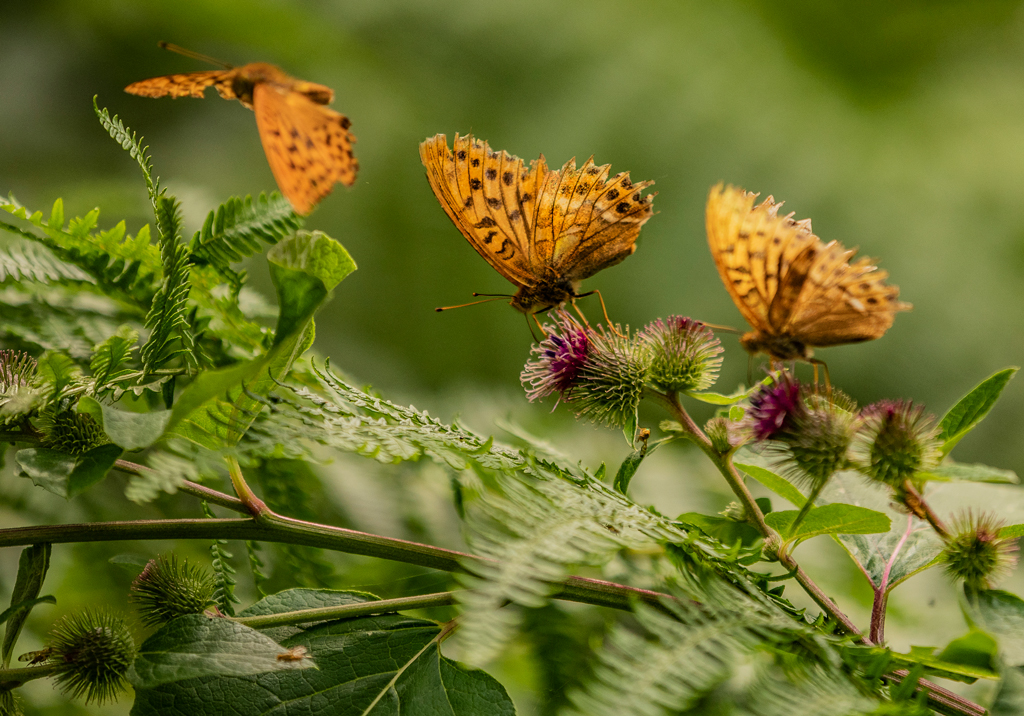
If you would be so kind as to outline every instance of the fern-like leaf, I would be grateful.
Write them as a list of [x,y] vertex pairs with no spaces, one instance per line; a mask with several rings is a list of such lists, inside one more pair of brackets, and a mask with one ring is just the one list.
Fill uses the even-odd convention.
[[109,388],[114,384],[128,379],[137,372],[123,366],[131,360],[139,338],[139,333],[127,325],[121,325],[113,335],[95,347],[90,363],[90,369],[93,375],[93,392],[97,394]]
[[[217,605],[221,612],[229,616],[234,616],[234,604],[241,603],[234,593],[234,588],[237,582],[234,576],[236,571],[229,561],[234,555],[223,548],[228,540],[214,540],[210,548],[215,586],[213,600]],[[202,505],[205,516],[209,518],[216,517],[205,500]]]
[[161,233],[160,246],[164,276],[144,325],[152,331],[141,351],[144,375],[141,382],[145,382],[159,369],[176,357],[182,357],[188,370],[195,371],[198,366],[195,341],[187,313],[190,288],[189,275],[189,250],[181,241],[180,230],[181,222],[178,203],[172,198],[162,196],[157,199],[157,224]]
[[95,283],[94,279],[76,266],[60,260],[48,249],[40,244],[27,241],[18,241],[0,248],[0,283],[6,282],[33,281],[45,284],[59,284],[75,282]]
[[124,149],[128,151],[130,156],[138,162],[143,174],[155,211],[157,207],[157,198],[163,193],[159,186],[159,178],[154,176],[152,161],[147,152],[149,146],[142,146],[143,138],[132,131],[115,115],[112,118],[106,108],[100,109],[97,102],[97,96],[93,96],[94,111],[101,124],[111,137]]
[[40,211],[30,212],[13,197],[0,198],[0,209],[31,224],[42,231],[42,236],[15,225],[0,221],[1,229],[46,246],[57,258],[82,270],[107,294],[116,296],[136,306],[145,307],[151,303],[162,270],[158,248],[151,244],[148,225],[143,226],[134,238],[128,235],[123,221],[108,230],[95,232],[99,216],[98,209],[70,221],[65,229],[63,205],[60,199],[55,202],[47,220]]
[[244,281],[244,274],[230,269],[230,264],[239,261],[260,251],[263,244],[273,245],[302,226],[302,220],[292,209],[291,204],[275,191],[268,197],[263,193],[254,201],[250,195],[242,199],[233,197],[213,211],[209,213],[201,230],[194,235],[190,247],[196,264],[208,263],[222,276],[230,281],[236,294]]

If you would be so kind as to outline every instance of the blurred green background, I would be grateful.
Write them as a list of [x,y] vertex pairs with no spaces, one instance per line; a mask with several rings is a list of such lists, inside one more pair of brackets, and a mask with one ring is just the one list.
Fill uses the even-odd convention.
[[[225,197],[274,189],[250,111],[209,94],[205,101],[137,98],[121,92],[131,81],[205,66],[156,48],[164,39],[236,64],[267,60],[294,76],[334,87],[336,108],[352,119],[362,171],[354,188],[337,187],[306,223],[341,240],[360,265],[318,319],[317,351],[360,381],[447,419],[457,415],[482,432],[499,432],[493,420],[509,415],[587,464],[617,463],[627,451],[614,432],[575,423],[567,412],[526,405],[517,379],[532,342],[522,316],[498,303],[436,315],[434,306],[466,302],[471,292],[505,292],[510,286],[480,259],[443,214],[426,182],[416,147],[427,136],[469,132],[527,160],[543,152],[554,167],[575,155],[656,181],[655,216],[644,226],[635,256],[585,283],[602,291],[613,319],[635,326],[674,313],[742,328],[742,320],[719,281],[704,236],[703,204],[709,187],[721,179],[783,200],[797,218],[812,217],[816,234],[876,256],[913,307],[877,342],[820,351],[836,384],[863,404],[885,397],[913,398],[940,414],[986,375],[1024,358],[1024,3],[1009,0],[820,2],[540,0],[498,1],[348,0],[344,2],[42,0],[4,3],[0,15],[0,188],[35,210],[63,196],[68,215],[102,206],[101,226],[126,218],[131,234],[152,218],[137,167],[106,135],[92,114],[92,95],[147,139],[159,176],[182,201],[191,230]],[[385,514],[396,498],[385,494],[402,475],[355,460],[363,469],[331,467],[332,496],[351,525],[453,544],[460,540],[436,483],[437,515],[410,526]],[[1024,380],[1016,380],[981,429],[957,447],[957,457],[1024,472]],[[174,513],[175,505],[136,509],[111,489],[72,509],[5,475],[3,523],[99,518],[114,511]],[[664,510],[721,509],[725,501],[715,483],[680,484],[678,460],[691,460],[682,448],[653,466],[640,498]],[[719,388],[728,391],[747,377],[747,359],[733,336],[722,334],[727,356]],[[248,267],[255,285],[272,297],[265,271],[257,260]],[[1,556],[7,590],[17,555]],[[652,427],[664,416],[652,409],[641,417]],[[95,559],[100,547],[81,547],[80,559]],[[963,630],[953,606],[951,635]],[[911,624],[891,637],[910,640]],[[584,310],[597,319],[598,305],[584,302]],[[940,578],[930,588],[952,595]]]

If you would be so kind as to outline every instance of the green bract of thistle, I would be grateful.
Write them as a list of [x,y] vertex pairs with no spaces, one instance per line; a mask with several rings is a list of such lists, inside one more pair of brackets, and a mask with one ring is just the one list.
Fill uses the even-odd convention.
[[637,337],[647,345],[652,355],[648,378],[653,387],[666,392],[705,390],[713,385],[717,379],[722,360],[721,354],[723,350],[719,341],[705,324],[687,317],[673,315],[664,320],[658,319],[648,324]]
[[954,522],[942,557],[946,572],[954,579],[963,581],[968,588],[975,590],[992,588],[1011,571],[1017,560],[1016,539],[999,536],[1003,523],[993,515],[985,513],[977,514],[968,511],[959,515]]
[[575,382],[566,394],[567,401],[574,412],[595,422],[615,426],[622,426],[635,414],[647,382],[651,363],[651,355],[645,343],[628,336],[628,327],[624,333],[616,326],[610,330],[600,326],[588,331],[589,345],[586,360],[578,370]]
[[935,466],[941,460],[939,433],[934,417],[925,413],[924,408],[909,401],[897,400],[882,400],[863,409],[858,419],[857,431],[850,449],[851,461],[855,468],[872,479],[899,489],[917,473]]
[[39,419],[39,426],[44,435],[43,444],[47,447],[73,455],[81,455],[98,446],[109,442],[101,426],[89,415],[68,410],[48,412]]
[[130,600],[137,605],[143,622],[147,626],[157,626],[182,615],[200,613],[214,604],[214,594],[216,586],[213,576],[206,570],[183,559],[179,564],[175,554],[161,555],[150,561],[132,584]]
[[135,645],[125,619],[109,611],[87,609],[63,616],[53,627],[48,644],[49,654],[47,663],[61,667],[56,679],[65,692],[75,697],[84,697],[87,703],[94,702],[100,704],[112,699],[127,686],[126,674],[135,657]]

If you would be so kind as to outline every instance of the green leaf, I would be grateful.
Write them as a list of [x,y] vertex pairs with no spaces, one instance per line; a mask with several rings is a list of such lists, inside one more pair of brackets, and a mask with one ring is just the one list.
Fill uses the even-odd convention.
[[948,454],[959,441],[968,433],[988,414],[1009,381],[1020,368],[1010,367],[997,372],[978,385],[946,413],[941,422],[939,439],[943,441],[941,451],[943,455]]
[[78,412],[90,415],[102,428],[113,443],[127,450],[137,450],[150,446],[159,439],[164,432],[171,418],[172,411],[168,410],[139,413],[117,410],[113,406],[105,405],[91,397],[83,396],[76,407]]
[[101,343],[95,346],[90,363],[90,370],[93,375],[94,384],[93,392],[97,393],[105,389],[111,384],[123,379],[134,372],[121,366],[130,360],[139,338],[139,333],[128,325],[121,325],[115,334],[111,336]]
[[150,690],[163,685],[201,677],[215,677],[242,676],[265,673],[309,669],[315,666],[312,658],[298,660],[278,659],[288,652],[269,637],[255,630],[223,617],[211,617],[204,614],[190,614],[172,620],[144,642],[129,673],[129,679],[136,690]]
[[967,464],[947,462],[928,471],[916,473],[915,479],[933,481],[961,481],[1012,484],[1019,484],[1019,478],[1015,472],[979,464]]
[[759,466],[735,463],[735,467],[754,479],[765,487],[798,507],[802,507],[807,500],[802,493],[786,479],[768,469]]
[[[503,687],[486,673],[467,669],[441,656],[437,645],[443,635],[439,624],[394,614],[324,622],[303,628],[289,627],[291,635],[280,642],[283,648],[303,646],[316,662],[317,669],[231,676],[215,672],[137,689],[133,716],[157,716],[171,712],[199,716],[223,714],[225,704],[230,704],[233,716],[254,716],[272,713],[301,713],[334,716],[402,714],[406,716],[513,716],[515,709]],[[242,615],[277,613],[316,606],[364,601],[368,595],[308,590],[291,590],[262,600]],[[265,633],[280,633],[268,628]]]
[[1020,716],[1024,711],[1024,669],[1017,667],[1004,669],[1002,682],[994,702],[988,712],[988,716]]
[[48,350],[38,359],[36,375],[40,383],[45,387],[48,397],[52,399],[60,398],[81,379],[81,371],[75,363],[73,359],[61,352]]
[[287,373],[296,357],[309,346],[313,329],[313,315],[337,284],[355,269],[355,263],[339,243],[320,232],[299,232],[274,246],[267,254],[273,280],[278,292],[280,313],[272,349],[263,357],[218,371],[202,373],[184,392],[175,405],[167,430],[211,449],[235,444],[263,407],[258,398],[267,395]]
[[734,405],[730,407],[728,415],[730,422],[738,422],[743,419],[745,415],[745,409],[738,405]]
[[[655,448],[649,448],[648,439],[644,437],[640,448],[635,450],[629,455],[624,460],[616,474],[613,485],[615,489],[623,494],[626,494],[629,484],[648,452]],[[649,436],[649,431],[645,430],[645,434]]]
[[12,593],[11,606],[17,607],[17,613],[8,616],[6,620],[7,624],[0,652],[0,662],[3,668],[7,668],[10,664],[12,652],[32,606],[30,602],[37,599],[48,569],[51,550],[51,544],[46,543],[28,546],[21,553],[17,575]]
[[1016,524],[1003,527],[1000,531],[1000,537],[1017,538],[1024,537],[1024,524]]
[[1001,660],[1006,665],[1015,667],[1024,665],[1024,600],[1012,593],[1000,590],[986,590],[978,593],[966,609],[966,613],[971,622],[995,637],[998,641]]
[[634,407],[631,414],[627,416],[626,422],[622,425],[622,431],[627,443],[630,447],[634,446],[637,436],[638,423],[639,419],[638,412],[638,405]]
[[122,449],[116,445],[106,444],[94,448],[81,455],[77,456],[46,448],[31,448],[18,451],[15,455],[15,459],[25,476],[31,478],[34,484],[69,500],[103,479],[115,462],[122,455]]
[[938,655],[934,655],[935,647],[912,647],[908,654],[892,653],[896,667],[909,668],[918,664],[924,666],[927,674],[972,684],[979,678],[993,680],[998,678],[998,671],[996,667],[996,642],[992,637],[981,631],[973,630],[966,635],[954,640]]
[[56,598],[51,595],[29,599],[24,600],[7,608],[7,609],[0,613],[0,624],[3,624],[19,612],[23,610],[30,610],[35,606],[43,603],[52,604],[56,604]]
[[832,503],[810,509],[794,533],[790,535],[789,531],[799,511],[793,510],[774,512],[765,517],[767,523],[781,534],[787,542],[804,540],[824,534],[872,534],[889,532],[891,525],[890,517],[882,513],[862,507],[840,503]]
[[706,515],[695,512],[688,512],[678,516],[677,521],[685,524],[694,526],[728,546],[734,545],[738,541],[744,546],[753,545],[761,536],[754,527],[745,522],[738,522],[719,515]]
[[111,116],[106,108],[99,109],[96,95],[93,99],[94,111],[101,124],[111,137],[127,151],[131,157],[137,161],[143,173],[151,199],[155,209],[157,197],[163,193],[159,186],[159,178],[153,176],[153,168],[151,158],[147,155],[148,146],[142,146],[143,137],[139,137],[120,121],[117,115]]

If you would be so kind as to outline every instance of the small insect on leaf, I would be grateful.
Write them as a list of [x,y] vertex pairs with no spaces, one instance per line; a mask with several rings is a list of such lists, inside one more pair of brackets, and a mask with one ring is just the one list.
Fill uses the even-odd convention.
[[305,646],[298,646],[292,647],[283,653],[277,655],[276,659],[279,661],[285,661],[289,662],[302,661],[303,659],[308,658],[307,649]]
[[348,187],[355,183],[359,163],[351,150],[355,139],[349,129],[351,123],[347,117],[325,106],[333,100],[333,91],[325,86],[293,78],[269,63],[251,63],[239,67],[161,76],[133,83],[124,88],[127,93],[149,97],[203,97],[206,89],[212,85],[224,99],[236,99],[255,112],[260,138],[274,177],[281,191],[299,214],[307,214],[340,182]]

